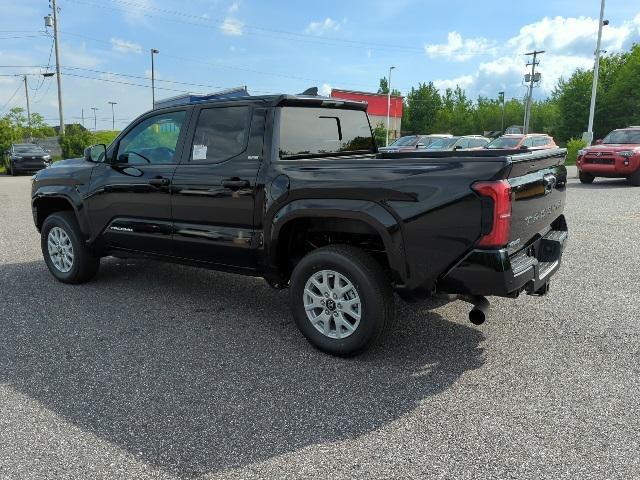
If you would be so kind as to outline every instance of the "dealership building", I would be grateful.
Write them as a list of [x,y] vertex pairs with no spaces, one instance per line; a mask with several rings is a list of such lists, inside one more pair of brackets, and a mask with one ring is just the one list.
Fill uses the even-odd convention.
[[[369,116],[372,128],[375,128],[378,124],[382,124],[386,129],[387,117],[387,109],[388,99],[386,94],[380,94],[346,90],[332,89],[331,93],[331,97],[347,100],[363,101],[368,103],[367,111]],[[400,136],[402,115],[403,111],[403,96],[391,96],[389,115],[389,135],[390,139],[395,139]]]

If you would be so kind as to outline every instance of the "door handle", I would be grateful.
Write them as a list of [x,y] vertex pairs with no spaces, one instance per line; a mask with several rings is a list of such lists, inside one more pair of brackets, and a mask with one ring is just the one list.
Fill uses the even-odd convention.
[[222,187],[230,189],[235,190],[243,188],[246,188],[250,186],[250,182],[248,180],[234,179],[227,179],[222,181]]
[[158,177],[159,178],[154,178],[150,179],[148,183],[153,186],[158,187],[167,186],[170,184],[170,180],[166,178]]

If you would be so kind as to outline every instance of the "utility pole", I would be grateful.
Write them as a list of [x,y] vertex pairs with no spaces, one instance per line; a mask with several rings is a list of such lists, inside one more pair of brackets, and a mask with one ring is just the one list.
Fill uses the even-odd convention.
[[532,95],[534,86],[534,83],[540,80],[540,73],[536,74],[535,69],[538,64],[539,66],[539,61],[537,61],[537,56],[541,54],[545,53],[545,51],[535,51],[524,54],[528,56],[534,56],[531,62],[526,64],[531,67],[531,73],[526,75],[524,80],[529,82],[528,92],[526,105],[525,109],[524,132],[522,133],[526,134],[529,132],[529,128],[531,112]]
[[97,131],[97,122],[96,111],[99,109],[96,107],[91,107],[94,113],[94,132]]
[[389,69],[388,86],[387,110],[386,141],[386,146],[390,145],[389,144],[389,139],[390,117],[391,94],[391,74],[393,69],[395,69],[395,66],[391,66]]
[[151,56],[151,75],[152,97],[152,108],[155,108],[155,76],[154,59],[154,55],[159,53],[159,50],[153,48],[150,50]]
[[84,108],[82,108],[81,111],[82,126],[84,127],[85,126],[84,115]]
[[60,69],[59,37],[58,28],[58,22],[56,0],[51,0],[51,7],[53,11],[53,23],[54,39],[56,63],[56,71],[58,95],[59,119],[60,123],[59,134],[64,135],[65,129],[63,114],[62,85]]
[[23,76],[24,82],[25,91],[26,99],[27,118],[28,128],[28,133],[29,141],[31,138],[31,124],[30,105],[28,87],[27,75],[26,74]]
[[497,93],[500,96],[502,105],[501,128],[501,133],[504,133],[504,124],[505,104],[505,93],[506,92],[502,91]]
[[604,19],[605,0],[601,0],[601,4],[599,20],[599,24],[594,65],[592,89],[588,124],[588,128],[585,139],[588,145],[591,145],[593,140],[593,128],[597,90],[599,71],[599,65],[601,49],[601,42],[603,26],[609,25],[609,21]]
[[108,102],[111,106],[112,112],[112,131],[115,131],[115,122],[114,105],[118,104],[117,103],[117,102],[110,101]]

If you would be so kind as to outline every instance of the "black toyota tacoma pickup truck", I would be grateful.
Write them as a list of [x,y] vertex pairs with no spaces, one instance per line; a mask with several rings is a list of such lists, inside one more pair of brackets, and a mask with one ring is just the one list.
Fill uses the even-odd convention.
[[364,103],[301,95],[273,95],[191,103],[148,111],[126,128],[110,146],[95,145],[86,149],[84,158],[60,161],[34,175],[32,189],[33,218],[40,233],[44,259],[54,278],[67,283],[84,283],[96,275],[101,256],[146,257],[262,277],[275,288],[289,288],[291,311],[299,329],[314,346],[334,355],[353,355],[366,349],[389,328],[394,318],[393,292],[413,301],[436,295],[463,299],[475,305],[469,317],[475,323],[483,322],[489,295],[515,297],[522,292],[535,295],[547,293],[550,278],[559,267],[568,229],[563,214],[566,184],[565,149],[532,152],[500,151],[378,153]]

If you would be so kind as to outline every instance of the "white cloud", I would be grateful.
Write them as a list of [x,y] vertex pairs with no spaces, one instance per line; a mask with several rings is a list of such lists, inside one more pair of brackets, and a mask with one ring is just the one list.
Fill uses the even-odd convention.
[[231,13],[237,12],[239,9],[240,3],[239,1],[235,1],[233,2],[232,2],[228,9],[228,12]]
[[244,23],[237,19],[230,17],[226,17],[220,27],[221,34],[222,32],[224,35],[233,36],[241,36],[243,33]]
[[473,84],[474,78],[472,75],[466,75],[452,79],[436,80],[433,82],[436,87],[437,88],[442,91],[446,90],[448,88],[454,89],[456,86],[460,86],[463,90],[467,88]]
[[331,85],[325,83],[321,86],[320,91],[320,95],[325,96],[330,96],[332,89]]
[[444,57],[451,60],[460,61],[470,60],[473,56],[480,54],[494,54],[496,51],[496,43],[485,38],[480,37],[474,38],[464,38],[456,31],[448,32],[447,43],[441,44],[428,44],[424,46],[426,54],[431,58],[438,57]]
[[327,32],[338,31],[342,25],[346,23],[348,19],[344,18],[341,22],[333,19],[327,16],[323,21],[312,22],[306,27],[305,32],[307,34],[316,35],[320,36]]
[[113,37],[110,41],[113,50],[124,53],[130,53],[128,52],[138,53],[138,54],[142,53],[142,48],[139,44],[129,41]]
[[[455,32],[450,32],[448,44],[425,46],[427,55],[432,56],[439,54],[453,61],[458,61],[460,51],[479,50],[478,46],[484,42],[491,46],[488,53],[495,53],[496,57],[479,63],[475,71],[452,79],[445,79],[434,82],[437,87],[442,89],[460,84],[461,88],[466,86],[471,96],[480,95],[495,97],[498,91],[507,91],[507,98],[524,96],[523,75],[529,71],[525,64],[531,59],[523,54],[535,49],[546,51],[539,57],[540,63],[538,70],[542,75],[542,81],[533,93],[540,98],[549,95],[561,77],[568,78],[577,68],[588,69],[593,68],[593,56],[597,35],[598,20],[585,17],[566,18],[562,17],[546,18],[523,26],[515,36],[503,42],[504,47],[498,47],[498,41],[483,39],[464,39]],[[612,53],[628,50],[634,42],[640,42],[640,15],[619,25],[611,25],[604,27],[601,48]]]
[[127,8],[123,10],[125,19],[128,23],[133,25],[140,24],[144,24],[148,23],[149,19],[147,15],[148,11],[149,12],[153,13],[153,8],[154,6],[152,0],[140,0],[136,2],[127,3]]

